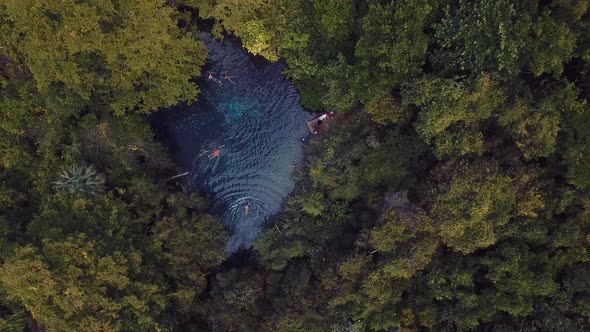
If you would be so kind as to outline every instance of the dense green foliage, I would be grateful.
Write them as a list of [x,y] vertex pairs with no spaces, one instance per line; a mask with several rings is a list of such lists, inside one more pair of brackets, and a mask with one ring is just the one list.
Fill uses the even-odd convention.
[[194,98],[198,91],[190,79],[198,74],[206,56],[205,46],[177,27],[177,11],[162,1],[7,1],[0,1],[1,32],[0,37],[0,197],[0,292],[1,304],[0,331],[18,331],[38,327],[53,331],[142,331],[172,328],[199,309],[199,296],[207,286],[206,276],[224,260],[225,230],[207,211],[203,198],[190,196],[167,178],[174,174],[174,167],[138,112],[145,112]]
[[[61,330],[372,331],[402,330],[583,331],[590,327],[590,0],[322,0],[278,0],[76,1],[0,0],[0,315],[0,330],[48,329]],[[245,48],[274,62],[282,57],[289,65],[287,73],[299,88],[304,105],[313,110],[333,109],[343,114],[343,125],[308,143],[306,163],[297,173],[297,188],[281,213],[256,242],[248,264],[222,264],[225,230],[208,214],[205,200],[165,180],[174,174],[172,165],[139,114],[196,98],[198,91],[190,79],[198,75],[207,53],[202,43],[195,39],[197,20],[211,22],[217,38],[229,32],[241,38]]]
[[351,112],[344,126],[310,142],[306,164],[298,176],[298,185],[285,210],[254,245],[261,263],[254,268],[235,268],[219,274],[213,284],[210,318],[218,330],[342,331],[391,329],[572,331],[590,329],[590,229],[588,188],[590,175],[588,141],[590,84],[590,1],[418,0],[240,1],[239,15],[227,1],[183,1],[201,9],[201,15],[244,39],[244,47],[269,59],[284,58],[289,65],[288,73],[300,90],[303,103],[310,108]]

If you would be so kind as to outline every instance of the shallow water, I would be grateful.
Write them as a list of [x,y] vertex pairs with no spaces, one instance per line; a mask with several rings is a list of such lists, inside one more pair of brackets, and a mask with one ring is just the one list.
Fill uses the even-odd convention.
[[[165,143],[181,171],[190,171],[189,182],[191,188],[198,188],[208,193],[212,210],[230,229],[232,233],[227,245],[229,251],[250,246],[270,216],[280,211],[285,199],[294,187],[292,174],[302,160],[303,140],[309,134],[304,121],[312,116],[300,106],[298,92],[282,73],[285,64],[268,62],[248,54],[237,39],[227,39],[221,44],[206,35],[204,39],[210,51],[207,65],[200,82],[201,94],[197,103],[159,112],[153,115],[150,120],[157,134]],[[224,80],[222,74],[225,70],[230,78]],[[216,80],[207,79],[210,71]],[[218,158],[214,154],[215,150],[220,150]]]

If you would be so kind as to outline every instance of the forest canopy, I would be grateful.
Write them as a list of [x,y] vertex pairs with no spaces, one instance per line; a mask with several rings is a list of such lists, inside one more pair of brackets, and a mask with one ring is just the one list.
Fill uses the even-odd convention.
[[[203,331],[459,331],[586,331],[590,323],[590,0],[325,0],[321,1],[209,0],[88,0],[0,0],[0,330]],[[209,212],[205,198],[168,179],[175,175],[174,165],[142,116],[199,97],[196,82],[208,54],[199,36],[208,29],[218,39],[239,37],[247,51],[270,61],[285,60],[286,74],[299,89],[303,106],[314,111],[333,110],[347,119],[338,127],[308,142],[304,166],[296,172],[297,188],[251,249],[229,258],[224,249],[227,229]]]

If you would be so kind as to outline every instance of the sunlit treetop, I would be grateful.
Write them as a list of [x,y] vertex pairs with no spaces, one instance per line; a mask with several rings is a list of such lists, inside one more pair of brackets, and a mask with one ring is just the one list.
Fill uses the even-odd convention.
[[194,100],[198,91],[196,85],[190,82],[191,78],[197,76],[206,56],[204,44],[193,39],[177,27],[174,8],[165,6],[165,1],[135,0],[131,1],[101,0],[82,2],[70,0],[66,1],[48,0],[4,0],[0,12],[1,19],[7,23],[2,26],[1,44],[22,59],[33,76],[39,91],[50,98],[62,100],[64,105],[71,105],[73,99],[79,104],[85,104],[91,101],[109,105],[115,113],[120,114],[129,111],[146,112],[175,104],[182,100]]

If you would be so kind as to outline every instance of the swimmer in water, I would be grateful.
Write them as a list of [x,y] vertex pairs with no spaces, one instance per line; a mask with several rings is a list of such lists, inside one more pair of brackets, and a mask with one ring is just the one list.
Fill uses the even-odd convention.
[[214,159],[212,158],[220,157],[220,155],[221,149],[219,148],[213,152],[209,157],[209,159]]
[[234,84],[236,83],[231,80],[232,77],[229,76],[227,71],[225,71],[221,73],[221,78],[225,80],[229,80],[232,84]]
[[246,215],[249,214],[250,206],[250,201],[247,201],[245,205],[245,213]]
[[220,84],[222,84],[222,82],[213,76],[212,72],[209,72],[208,77],[209,80],[212,80]]

